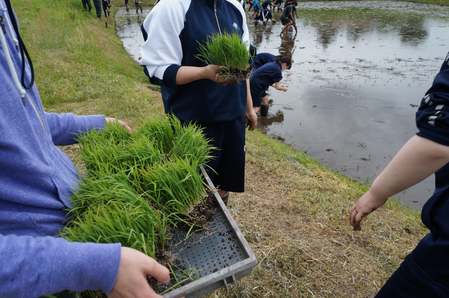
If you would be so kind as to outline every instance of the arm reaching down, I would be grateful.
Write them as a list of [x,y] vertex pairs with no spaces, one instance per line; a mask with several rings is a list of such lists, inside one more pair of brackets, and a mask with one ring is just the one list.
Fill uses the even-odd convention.
[[284,92],[288,91],[288,87],[284,85],[279,82],[275,83],[271,86],[274,88],[279,91],[283,91]]
[[255,129],[257,126],[257,115],[255,110],[253,106],[253,102],[250,87],[250,81],[248,78],[246,81],[246,93],[247,97],[246,106],[246,116],[248,120],[250,129]]
[[387,166],[375,180],[368,192],[363,195],[355,204],[352,209],[350,215],[350,223],[356,230],[360,229],[361,220],[375,210],[383,205],[392,196],[416,184],[429,176],[449,162],[449,146],[444,146],[424,138],[418,136],[414,136],[405,144]]
[[351,210],[350,215],[350,222],[354,229],[360,229],[360,224],[362,219],[381,206],[392,196],[416,184],[437,171],[449,162],[449,55],[448,55],[434,81],[432,86],[422,100],[419,108],[416,114],[416,121],[419,132],[406,143],[387,166],[375,180],[368,192],[363,195],[355,204]]

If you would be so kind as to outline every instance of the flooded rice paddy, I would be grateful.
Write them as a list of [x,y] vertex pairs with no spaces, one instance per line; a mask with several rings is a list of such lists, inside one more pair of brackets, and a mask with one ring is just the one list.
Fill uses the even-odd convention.
[[[294,62],[292,69],[284,74],[284,81],[290,89],[285,93],[274,91],[269,92],[273,101],[269,118],[263,120],[263,130],[304,151],[335,170],[364,182],[371,182],[405,141],[415,133],[414,115],[419,102],[431,83],[449,49],[449,8],[403,2],[359,1],[355,2],[302,2],[298,8],[298,23],[299,33],[294,40],[281,40],[280,34],[282,27],[279,23],[255,26],[251,20],[252,43],[257,46],[259,52],[268,52],[276,54],[280,51],[292,51]],[[118,33],[127,51],[137,60],[139,53],[138,47],[142,42],[139,25],[148,10],[141,17],[121,9],[117,14]],[[409,206],[420,207],[431,194],[433,182],[431,177],[409,191],[400,194],[399,198]]]

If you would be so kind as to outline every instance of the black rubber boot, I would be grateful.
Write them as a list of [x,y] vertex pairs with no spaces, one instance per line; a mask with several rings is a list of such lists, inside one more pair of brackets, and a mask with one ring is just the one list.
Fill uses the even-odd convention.
[[260,107],[260,115],[263,117],[267,117],[268,115],[269,106],[267,105],[263,105],[263,103]]

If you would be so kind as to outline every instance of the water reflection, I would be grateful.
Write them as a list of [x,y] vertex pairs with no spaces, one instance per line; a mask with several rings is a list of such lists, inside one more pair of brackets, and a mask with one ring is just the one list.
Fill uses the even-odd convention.
[[[293,68],[283,76],[290,89],[287,93],[272,92],[271,96],[276,104],[271,109],[275,116],[260,120],[264,131],[310,153],[314,157],[331,167],[359,180],[370,182],[406,140],[415,133],[414,116],[416,105],[430,84],[449,48],[449,11],[445,18],[435,18],[421,11],[419,5],[410,6],[421,13],[359,8],[340,9],[299,9],[298,25],[299,31],[297,38],[283,39],[279,37],[282,28],[278,23],[270,29],[271,35],[269,39],[259,35],[264,31],[257,28],[258,51],[285,54],[291,53],[295,62]],[[419,207],[428,198],[432,188],[432,180],[428,180],[400,196],[409,205]],[[339,5],[324,3],[312,3],[317,8],[321,5]],[[362,5],[358,2],[349,5]]]
[[402,42],[411,45],[416,46],[425,40],[428,34],[425,25],[425,16],[421,15],[402,13],[380,10],[354,9],[343,10],[339,9],[328,9],[326,10],[302,10],[299,14],[300,19],[303,19],[306,26],[310,26],[316,29],[319,41],[323,48],[327,48],[336,38],[342,31],[346,31],[349,40],[353,41],[357,41],[365,34],[369,32],[381,32],[390,34],[395,33]]
[[421,42],[425,40],[428,35],[427,31],[424,27],[425,21],[424,17],[418,18],[412,17],[408,17],[405,21],[404,25],[399,29],[399,33],[401,37],[401,41],[407,44],[413,45],[414,46],[418,46]]

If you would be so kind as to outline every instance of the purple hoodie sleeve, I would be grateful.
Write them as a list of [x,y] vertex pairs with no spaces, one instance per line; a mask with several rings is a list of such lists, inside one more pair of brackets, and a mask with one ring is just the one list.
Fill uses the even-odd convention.
[[0,235],[0,254],[1,258],[0,275],[0,297],[37,297],[47,294],[53,294],[68,290],[78,292],[86,290],[100,290],[106,293],[110,293],[114,285],[120,262],[120,244],[98,244],[69,242],[61,238],[49,237],[9,236]]
[[103,129],[105,125],[105,117],[101,115],[79,116],[69,113],[58,114],[56,113],[45,113],[54,144],[57,145],[70,145],[76,143],[76,139],[78,135],[84,132],[94,129]]

